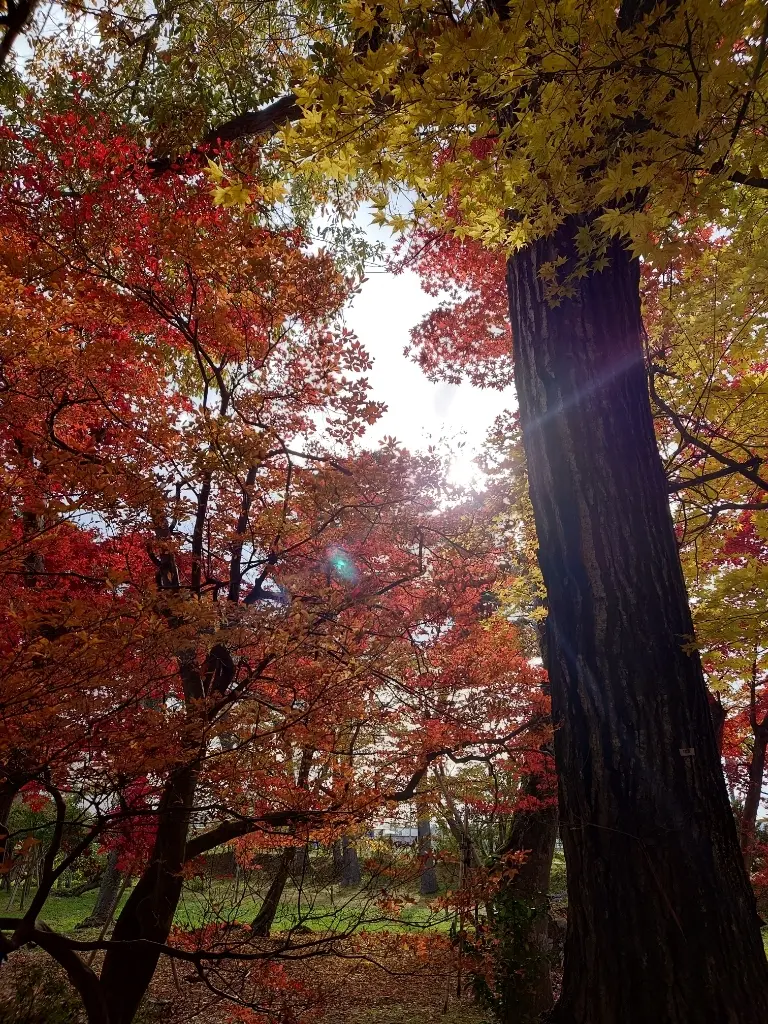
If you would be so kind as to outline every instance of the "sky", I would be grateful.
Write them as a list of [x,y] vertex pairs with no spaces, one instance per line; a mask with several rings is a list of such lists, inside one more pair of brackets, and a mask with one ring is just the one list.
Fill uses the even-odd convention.
[[367,435],[369,443],[392,435],[414,452],[447,437],[455,454],[451,463],[450,478],[454,484],[469,485],[480,478],[473,460],[496,416],[513,403],[511,393],[479,389],[465,382],[460,385],[430,382],[418,366],[403,354],[411,330],[440,300],[423,292],[416,274],[408,270],[398,275],[379,269],[371,271],[345,317],[346,324],[354,331],[373,358],[374,366],[367,376],[372,386],[372,398],[386,403],[388,409]]

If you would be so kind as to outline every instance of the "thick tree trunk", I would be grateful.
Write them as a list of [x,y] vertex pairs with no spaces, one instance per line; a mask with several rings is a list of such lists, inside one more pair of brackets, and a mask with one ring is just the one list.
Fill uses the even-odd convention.
[[761,800],[766,758],[766,750],[768,746],[768,721],[753,726],[753,750],[749,768],[749,781],[740,823],[740,843],[747,873],[751,871],[754,855],[754,847],[756,820]]
[[423,817],[420,816],[417,822],[418,842],[418,849],[420,861],[422,868],[420,878],[420,895],[431,895],[437,892],[439,888],[432,846],[431,823],[428,814]]
[[310,867],[309,849],[308,844],[304,845],[295,849],[291,867],[291,873],[298,890],[302,887],[305,876]]
[[753,1024],[768,1021],[768,968],[721,769],[699,659],[689,648],[693,630],[652,422],[644,368],[638,266],[618,243],[610,246],[608,269],[575,281],[575,294],[553,307],[546,300],[538,270],[561,254],[573,256],[573,234],[580,224],[574,218],[550,238],[536,242],[509,259],[508,278],[517,392],[548,607],[547,627],[562,835],[568,867],[569,910],[562,995],[550,1019],[558,1024]]
[[361,881],[361,871],[357,852],[354,846],[346,836],[342,839],[343,855],[341,887],[350,887],[359,885]]
[[270,933],[281,899],[297,853],[296,849],[292,847],[286,847],[281,855],[275,875],[268,890],[258,914],[252,923],[252,934],[257,936],[268,937]]
[[112,851],[108,856],[106,867],[102,875],[96,900],[92,912],[76,927],[80,929],[102,927],[108,922],[114,911],[121,885],[122,875],[117,866],[118,855],[116,851]]
[[101,980],[108,1004],[110,1024],[130,1024],[151,981],[160,956],[159,951],[130,945],[133,940],[142,939],[161,944],[167,940],[182,888],[182,872],[192,804],[197,778],[194,769],[184,767],[173,773],[167,783],[158,814],[158,831],[149,864],[135,886],[118,916],[112,937],[113,942],[130,944],[122,949],[113,946],[106,953],[101,974]]

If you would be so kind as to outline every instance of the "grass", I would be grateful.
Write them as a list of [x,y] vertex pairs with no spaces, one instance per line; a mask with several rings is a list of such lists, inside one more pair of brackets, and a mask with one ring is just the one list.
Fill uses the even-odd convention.
[[[453,997],[445,1014],[441,1010],[445,983],[434,978],[428,1004],[423,993],[419,994],[408,979],[377,978],[370,967],[361,978],[357,989],[344,996],[321,1017],[320,1024],[327,1024],[338,1019],[343,1006],[345,1024],[431,1024],[438,1020],[443,1024],[485,1024],[489,1017],[466,998],[458,1003]],[[201,889],[199,883],[185,886],[175,922],[184,929],[197,927],[216,916],[220,920],[250,921],[260,906],[259,893],[236,890],[232,882],[215,881]],[[343,890],[319,889],[312,894],[317,901],[309,917],[301,922],[314,930],[342,929],[358,920],[367,903],[365,891],[351,894]],[[77,924],[88,916],[94,905],[97,893],[93,891],[77,897],[50,897],[41,918],[58,932],[72,933]],[[430,908],[425,900],[405,906],[400,922],[377,921],[366,926],[368,931],[404,931],[420,926],[430,928]],[[300,919],[297,890],[288,888],[275,923],[275,931],[287,930]],[[8,895],[0,892],[0,914],[7,912]],[[76,933],[83,938],[94,938],[98,932],[89,930]],[[339,964],[340,978],[352,967]],[[764,928],[763,938],[768,955],[768,928]],[[129,896],[127,892],[122,897],[121,906]],[[221,1024],[217,1016],[210,1024]],[[324,960],[321,970],[328,970]],[[10,912],[16,914],[19,908],[15,907]],[[555,863],[554,878],[558,869]]]
[[[94,907],[97,894],[95,890],[80,896],[53,896],[49,898],[40,917],[43,922],[58,931],[66,933],[74,932],[76,926],[88,916]],[[22,914],[24,910],[19,910],[17,899],[15,897],[13,907],[8,910],[8,894],[4,892],[0,895],[0,913],[16,916]],[[127,891],[120,900],[120,909],[129,895]],[[29,896],[25,905],[29,904]]]
[[[405,973],[389,972],[392,956],[401,970],[396,935],[392,943],[370,936],[371,962],[329,958],[297,963],[292,969],[302,970],[301,981],[324,992],[318,1012],[318,1024],[332,1024],[341,1019],[347,1024],[431,1024],[438,1019],[443,1024],[482,1024],[487,1019],[466,995],[457,1001],[453,976],[446,982],[444,952],[437,952],[434,968],[426,969],[417,954],[404,954]],[[377,919],[382,916],[365,886],[357,892],[327,886],[306,887],[300,901],[296,889],[288,886],[275,921],[274,932],[286,931],[299,922],[312,930],[341,932],[361,923],[367,932],[401,932],[435,928],[434,917],[427,900],[405,904],[400,921]],[[247,922],[256,915],[269,879],[257,878],[262,892],[250,890],[247,884],[218,879],[202,885],[198,879],[185,884],[175,920],[178,926],[188,931],[213,920]],[[91,913],[98,893],[94,890],[80,896],[51,896],[46,904],[40,918],[57,931],[72,934],[76,926]],[[180,1000],[181,1011],[197,1019],[191,1008],[197,998],[196,989],[178,990],[166,963],[161,963],[150,994],[154,1001]],[[220,1012],[208,1016],[208,1024],[226,1024],[231,1018]],[[88,940],[97,937],[98,929],[76,931],[77,938]],[[7,913],[8,894],[0,892],[0,914]],[[42,954],[34,949],[26,953],[31,962]],[[15,979],[5,979],[6,988],[15,989]],[[442,1012],[447,992],[450,996],[447,1012]],[[444,916],[438,928],[450,927]],[[16,966],[23,973],[26,960]],[[20,914],[16,904],[9,913]],[[121,905],[128,897],[128,891],[122,895]],[[374,966],[379,957],[384,967]],[[315,901],[307,907],[307,899]]]
[[[326,888],[314,890],[306,888],[300,904],[296,888],[287,886],[273,925],[275,932],[287,931],[300,925],[315,931],[346,931],[358,926],[370,931],[448,930],[451,923],[444,914],[434,912],[426,901],[406,905],[398,917],[384,915],[371,898],[373,894],[364,888],[356,892]],[[261,906],[261,893],[234,885],[230,882],[216,880],[201,889],[199,885],[184,887],[174,920],[176,925],[185,930],[194,930],[214,921],[248,923],[254,919]],[[94,890],[79,896],[50,896],[40,916],[41,920],[58,932],[71,933],[91,914],[98,893]],[[8,908],[9,896],[4,891],[0,896],[0,914],[21,915],[16,897],[12,908]],[[123,893],[115,917],[119,912],[131,892],[130,888]],[[80,934],[90,937],[93,930],[87,929]]]

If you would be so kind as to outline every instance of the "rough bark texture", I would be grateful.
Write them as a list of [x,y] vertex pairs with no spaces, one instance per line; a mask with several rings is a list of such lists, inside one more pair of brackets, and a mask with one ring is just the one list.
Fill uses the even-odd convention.
[[754,849],[756,822],[761,799],[768,741],[768,721],[753,724],[753,749],[749,767],[749,781],[740,823],[740,842],[746,869],[750,872],[754,858]]
[[107,923],[114,911],[123,876],[117,866],[118,855],[116,851],[111,851],[108,857],[106,866],[100,881],[97,897],[91,914],[77,926],[79,929],[101,927]]
[[753,1024],[768,1021],[768,967],[721,769],[699,659],[688,647],[693,630],[654,433],[644,370],[638,266],[618,244],[610,247],[610,268],[576,282],[576,294],[552,308],[546,300],[538,273],[542,264],[570,251],[578,223],[574,218],[553,236],[526,247],[508,262],[508,280],[517,391],[549,613],[547,627],[562,835],[568,867],[569,912],[562,995],[550,1019],[558,1024]]
[[[117,919],[112,938],[113,942],[130,943],[137,938],[163,944],[168,937],[182,888],[182,872],[192,804],[197,778],[194,770],[184,767],[173,773],[167,783],[158,814],[158,830],[149,865],[130,894]],[[101,976],[108,1007],[110,1024],[129,1024],[133,1019],[152,978],[160,955],[156,949],[127,945],[121,949],[113,946],[105,955]]]
[[439,888],[433,852],[430,819],[426,816],[417,820],[418,844],[418,850],[422,868],[420,878],[420,895],[431,895],[437,892]]

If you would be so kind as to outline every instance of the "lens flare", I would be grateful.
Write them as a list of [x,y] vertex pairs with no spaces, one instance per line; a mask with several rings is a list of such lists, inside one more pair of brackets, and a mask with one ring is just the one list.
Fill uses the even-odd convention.
[[328,562],[333,572],[340,578],[347,582],[355,582],[358,576],[358,572],[353,560],[348,553],[339,548],[332,548],[328,553]]

